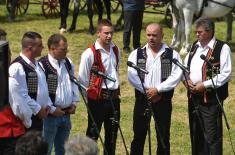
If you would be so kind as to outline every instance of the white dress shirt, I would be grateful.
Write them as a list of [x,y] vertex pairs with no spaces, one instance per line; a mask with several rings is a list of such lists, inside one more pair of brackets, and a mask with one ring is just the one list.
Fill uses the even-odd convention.
[[[203,48],[199,42],[195,43],[200,47],[198,47],[196,52],[191,61],[190,70],[190,74],[189,76],[193,84],[197,84],[197,83],[202,81],[202,67],[204,62],[205,61],[201,59],[200,56],[202,54],[206,56],[209,50],[209,49],[213,49],[215,41],[216,41],[214,37],[213,37],[209,43]],[[218,75],[218,76],[213,77],[213,81],[214,81],[216,87],[219,87],[223,85],[231,79],[232,70],[231,55],[231,51],[228,45],[226,44],[224,44],[221,50],[220,57],[220,72]],[[207,80],[203,82],[206,89],[207,88],[211,88],[213,87],[212,82],[211,80]],[[188,54],[185,59],[184,64],[187,65],[189,54]]]
[[29,105],[25,102],[24,101],[24,96],[22,96],[23,92],[20,85],[16,80],[15,78],[9,77],[9,101],[11,108],[13,112],[17,117],[21,119],[25,127],[28,128],[31,126],[32,122],[31,118],[32,114],[32,110],[31,110]]
[[[26,75],[22,65],[21,64],[17,62],[12,64],[9,68],[9,76],[11,77],[9,81],[10,82],[9,89],[9,94],[12,94],[9,100],[11,105],[17,104],[16,105],[22,104],[18,102],[21,102],[28,105],[32,113],[32,114],[36,115],[40,110],[42,106],[43,107],[45,108],[52,105],[52,103],[49,97],[49,94],[45,75],[42,69],[39,65],[37,61],[35,61],[35,64],[31,62],[28,58],[21,53],[20,55],[24,60],[27,63],[32,67],[33,67],[37,74],[38,80],[37,98],[35,100],[28,95],[28,90],[26,80]],[[23,111],[20,111],[19,114],[15,113],[16,116],[20,116]],[[19,111],[14,109],[14,105],[13,108],[12,108],[14,112]],[[11,88],[19,88],[18,92],[17,90]],[[16,80],[16,82],[11,83],[11,81],[13,81]],[[52,108],[50,112],[54,112]],[[11,80],[12,77],[15,80]],[[29,122],[29,119],[25,121]],[[21,109],[23,108],[19,108],[19,110]],[[19,103],[14,103],[17,102]]]
[[[150,48],[147,43],[147,45],[145,45],[147,57],[146,64],[146,70],[150,73],[146,74],[145,73],[144,87],[147,88],[157,88],[157,89],[159,93],[164,92],[170,91],[170,90],[174,89],[181,79],[182,74],[182,70],[177,66],[174,64],[172,64],[172,68],[170,76],[163,82],[161,82],[161,56],[162,54],[168,46],[166,44],[162,44],[162,46],[154,59],[154,57]],[[137,74],[137,72],[134,68],[128,67],[128,79],[131,84],[138,90],[142,92],[143,92],[143,88],[142,87],[141,82]],[[137,64],[137,50],[136,48],[129,56],[128,61],[130,61],[135,64]],[[175,51],[173,51],[173,58],[177,59],[180,63],[181,61],[179,54]]]
[[[55,98],[55,102],[54,105],[62,108],[66,108],[70,106],[72,104],[76,105],[79,100],[79,91],[77,85],[74,84],[70,79],[70,77],[65,65],[65,61],[64,59],[59,62],[59,61],[55,59],[49,54],[48,55],[48,59],[50,63],[57,71],[58,81]],[[72,76],[74,72],[74,65],[73,65],[71,60],[69,59],[70,62],[72,67]]]
[[[117,82],[113,82],[107,79],[106,81],[107,83],[108,88],[112,90],[117,89],[119,86],[119,75],[117,69],[116,71],[116,67],[117,63],[119,67],[119,62],[117,62],[116,63],[116,58],[113,48],[115,46],[112,42],[110,48],[110,52],[107,52],[96,40],[95,45],[95,49],[97,49],[100,51],[101,55],[102,62],[105,69],[105,74],[117,80],[115,81]],[[81,60],[79,68],[79,73],[78,77],[82,84],[83,84],[87,87],[89,86],[90,76],[90,71],[94,61],[94,56],[92,51],[91,48],[88,48],[82,53]],[[106,87],[103,81],[102,86],[102,88],[106,89]],[[120,50],[118,49],[119,56],[118,56],[120,59]]]

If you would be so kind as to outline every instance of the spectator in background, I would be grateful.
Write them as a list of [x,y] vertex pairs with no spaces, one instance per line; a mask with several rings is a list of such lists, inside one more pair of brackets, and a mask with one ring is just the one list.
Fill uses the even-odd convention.
[[9,7],[10,9],[8,20],[9,22],[13,22],[15,19],[16,9],[18,0],[9,0],[9,5],[10,3]]
[[77,135],[68,141],[65,145],[65,155],[98,155],[98,150],[97,143],[93,140],[88,137],[80,135]]
[[56,155],[64,155],[65,152],[64,147],[65,142],[68,138],[70,133],[71,128],[71,124],[70,115],[75,113],[76,109],[77,102],[79,101],[79,94],[78,87],[70,80],[70,76],[74,76],[74,66],[71,61],[71,60],[66,57],[68,51],[68,47],[67,40],[63,35],[58,34],[54,34],[49,37],[48,42],[49,54],[43,57],[39,60],[45,72],[48,85],[49,94],[50,98],[53,103],[52,107],[54,112],[48,115],[48,117],[44,119],[43,124],[43,135],[48,143],[49,147],[48,154],[51,154],[52,149],[54,143],[54,150]]
[[41,132],[37,131],[31,131],[29,132],[28,132],[23,136],[16,142],[15,155],[47,155],[48,148],[48,144],[47,143],[44,139],[41,134]]
[[60,6],[60,20],[61,18],[60,23],[60,25],[59,30],[60,28],[60,32],[62,35],[65,31],[66,33],[67,24],[67,20],[66,22],[67,18],[69,9],[69,6],[70,0],[59,0]]
[[143,14],[144,8],[144,0],[123,0],[124,14],[124,22],[123,41],[123,51],[127,53],[129,53],[131,50],[129,46],[130,45],[130,41],[131,31],[132,31],[133,44],[133,48],[135,49],[141,46],[140,43],[140,36],[142,25]]

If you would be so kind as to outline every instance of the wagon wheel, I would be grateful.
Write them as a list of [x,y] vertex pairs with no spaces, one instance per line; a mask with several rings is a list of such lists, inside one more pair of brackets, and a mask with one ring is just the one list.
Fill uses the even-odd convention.
[[57,0],[43,0],[42,5],[42,9],[43,15],[47,18],[55,18],[59,16],[60,10],[59,1]]
[[79,3],[79,10],[81,11],[85,9],[86,5],[87,5],[86,0],[80,0]]
[[110,0],[111,2],[111,10],[112,12],[116,12],[117,11],[119,7],[121,2],[119,1],[121,0]]
[[8,12],[10,13],[12,5],[14,1],[18,1],[16,3],[15,15],[21,15],[26,13],[28,8],[29,2],[29,0],[7,0],[7,4],[6,4]]
[[172,7],[170,3],[171,2],[167,3],[164,15],[165,22],[168,27],[171,28],[172,26],[172,16],[171,11],[172,13]]

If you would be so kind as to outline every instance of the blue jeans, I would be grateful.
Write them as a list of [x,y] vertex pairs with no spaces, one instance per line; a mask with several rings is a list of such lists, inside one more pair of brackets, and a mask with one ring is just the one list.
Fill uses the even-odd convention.
[[49,146],[48,153],[48,155],[50,155],[52,151],[53,145],[54,143],[54,147],[55,155],[64,155],[65,153],[64,145],[68,138],[70,133],[71,127],[70,115],[65,115],[61,117],[57,117],[51,116],[49,115],[48,117],[44,119],[43,124],[43,136],[47,142]]

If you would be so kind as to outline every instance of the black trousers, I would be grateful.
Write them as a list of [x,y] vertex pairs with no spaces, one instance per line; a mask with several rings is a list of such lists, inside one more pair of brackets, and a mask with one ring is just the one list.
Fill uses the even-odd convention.
[[[150,121],[151,118],[147,115],[146,110],[147,106],[148,108],[147,102],[144,95],[143,94],[136,90],[135,93],[135,98],[136,98],[134,110],[133,123],[134,138],[131,144],[131,155],[143,155],[144,146],[148,128]],[[170,100],[163,99],[158,102],[152,104],[153,111],[156,118],[155,123],[155,129],[157,124],[159,129],[165,145],[166,145],[166,149],[164,150],[161,144],[159,137],[159,133],[157,133],[157,139],[158,143],[156,155],[169,155],[170,153],[170,141],[169,143],[170,135],[171,115],[172,109],[172,105],[171,100]]]
[[19,137],[11,137],[7,138],[0,138],[0,155],[14,155],[15,153],[15,148],[16,142]]
[[68,9],[70,1],[71,0],[59,0],[60,6],[60,15],[61,19],[60,28],[59,26],[60,30],[62,28],[66,29],[67,25],[66,19],[67,20],[68,13],[69,7]]
[[143,12],[144,11],[124,11],[124,26],[123,39],[123,43],[124,47],[122,48],[129,48],[130,42],[131,31],[132,31],[133,43],[133,48],[135,49],[141,46],[140,43],[140,35],[142,26]]
[[222,138],[223,140],[222,131],[222,113],[217,101],[212,102],[208,103],[204,103],[203,97],[199,95],[192,95],[192,96],[189,100],[188,108],[189,116],[190,133],[191,141],[192,154],[195,155],[222,155]]
[[[88,105],[94,118],[94,119],[99,131],[100,132],[102,125],[104,122],[105,141],[104,139],[105,147],[109,155],[115,155],[116,142],[118,127],[114,122],[114,127],[112,124],[112,118],[114,117],[113,113],[114,111],[111,104],[109,100],[94,100],[88,99]],[[91,117],[88,114],[88,126],[86,134],[89,137],[95,140],[98,140],[98,134],[92,121]],[[113,99],[113,104],[116,111],[117,112],[116,115],[118,122],[120,119],[120,100],[119,98],[117,99]],[[103,153],[106,155],[105,153],[105,152]]]

